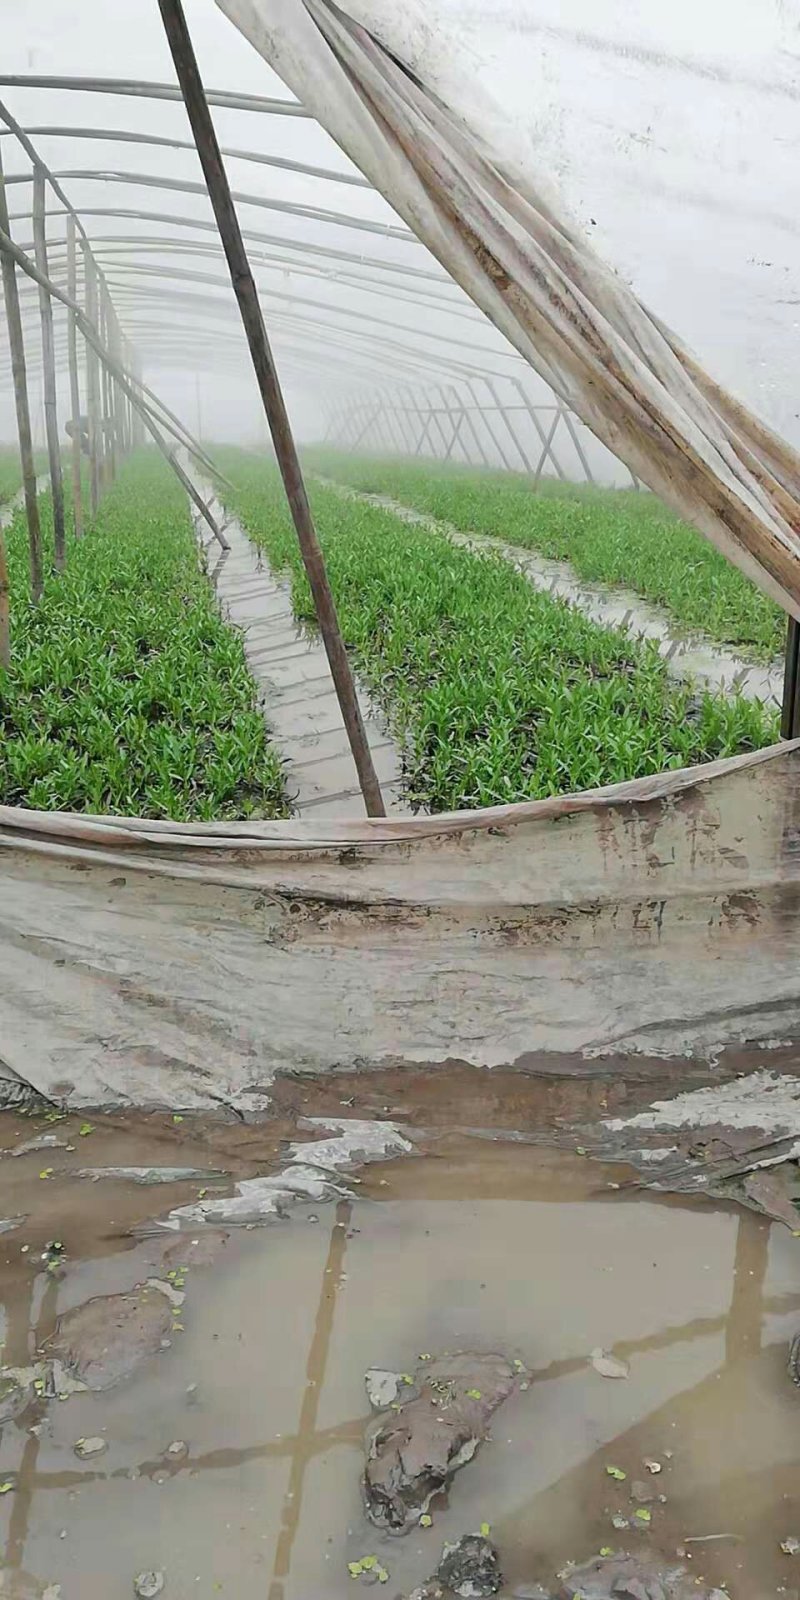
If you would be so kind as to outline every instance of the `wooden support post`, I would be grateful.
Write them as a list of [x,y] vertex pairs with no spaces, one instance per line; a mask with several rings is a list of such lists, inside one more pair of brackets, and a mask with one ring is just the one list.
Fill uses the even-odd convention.
[[[66,558],[66,545],[64,499],[58,419],[52,302],[48,291],[40,284],[38,289],[42,335],[43,387],[46,433],[53,513],[54,559],[56,571],[63,571]],[[39,165],[34,170],[33,205],[33,230],[35,259],[41,273],[48,275],[46,232],[46,207],[45,174]]]
[[[72,435],[71,442],[71,471],[74,533],[76,538],[82,537],[84,529],[81,460],[80,390],[77,351],[77,327],[74,311],[68,310],[68,357]],[[77,296],[77,266],[75,222],[73,216],[67,215],[67,291],[74,301]]]
[[[87,340],[86,350],[88,435],[90,464],[90,500],[91,513],[94,518],[99,508],[101,485],[101,467],[99,425],[99,365],[96,353]],[[97,321],[97,293],[95,267],[89,244],[82,240],[86,317],[92,324]]]
[[[11,358],[20,454],[29,542],[31,596],[35,603],[40,600],[43,588],[43,567],[41,534],[32,441],[23,335],[18,288],[14,261],[3,252],[2,265],[3,288]],[[9,234],[9,219],[5,185],[0,157],[0,229]]]
[[362,718],[349,661],[340,628],[322,551],[319,545],[290,423],[213,124],[180,0],[159,0],[159,7],[230,272],[250,350],[253,365],[315,605],[315,609],[367,811],[370,816],[385,816],[385,809]]
[[788,617],[787,625],[781,728],[781,737],[788,740],[800,737],[800,624],[792,617]]

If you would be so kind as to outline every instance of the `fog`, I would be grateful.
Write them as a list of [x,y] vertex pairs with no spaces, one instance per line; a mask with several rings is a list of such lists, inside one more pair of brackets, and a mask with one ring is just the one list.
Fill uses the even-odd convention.
[[[790,0],[676,0],[668,7],[617,0],[445,0],[439,11],[475,53],[476,69],[508,113],[534,133],[543,173],[559,188],[603,255],[720,379],[794,443],[800,442],[796,379],[800,257],[796,196],[800,130],[800,17]],[[471,417],[454,452],[519,466],[512,435],[498,433],[494,400],[516,407],[512,420],[528,456],[539,446],[515,382],[523,381],[527,403],[546,408],[553,397],[417,242],[385,233],[400,222],[374,190],[342,181],[359,175],[330,138],[309,118],[213,108],[221,145],[327,169],[333,180],[229,156],[225,161],[233,189],[267,201],[338,212],[375,230],[244,202],[236,206],[254,254],[253,265],[295,428],[304,440],[343,436],[364,448],[400,448],[414,407],[440,418],[447,407],[465,406]],[[208,197],[156,184],[201,180],[195,151],[75,136],[78,129],[103,129],[185,140],[192,138],[181,103],[48,88],[0,86],[0,97],[24,127],[73,130],[31,135],[84,219],[124,328],[140,352],[145,379],[202,436],[254,444],[266,434],[235,304],[216,236]],[[155,0],[40,0],[34,8],[0,0],[4,74],[52,74],[176,81]],[[288,90],[210,0],[186,0],[186,12],[206,87],[288,99]],[[23,285],[34,432],[43,443],[37,290]],[[14,236],[29,247],[32,185],[28,181],[7,187]],[[48,229],[53,278],[65,284],[63,212],[50,195]],[[579,437],[596,475],[625,482],[626,475],[582,427]],[[0,439],[15,438],[4,325]],[[14,138],[5,135],[1,151],[7,177],[29,175],[30,164]],[[563,429],[557,440],[568,475],[583,476],[574,441]],[[433,424],[424,448],[437,450],[447,434]],[[56,312],[57,344],[64,357],[64,313]],[[61,371],[59,403],[66,416],[66,379]],[[153,214],[146,221],[118,213],[136,210]],[[495,400],[476,372],[492,378]]]

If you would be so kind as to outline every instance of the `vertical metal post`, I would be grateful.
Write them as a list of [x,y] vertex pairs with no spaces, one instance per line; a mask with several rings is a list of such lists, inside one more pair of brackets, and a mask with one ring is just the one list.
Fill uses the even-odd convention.
[[595,485],[595,480],[572,416],[567,408],[561,407],[561,415],[572,440],[587,480],[591,485]]
[[[74,311],[68,310],[68,357],[72,435],[71,442],[71,470],[74,534],[79,538],[83,533],[83,508],[81,462],[81,417],[79,375],[77,353],[77,325]],[[74,301],[77,297],[76,228],[74,218],[68,214],[67,219],[67,292]]]
[[[555,455],[550,448],[547,435],[539,419],[536,407],[531,402],[520,380],[512,377],[510,380],[517,390],[530,417],[540,442],[545,452],[544,459],[549,454],[557,475],[562,481],[566,481],[567,476]],[[535,480],[538,484],[543,464],[541,459],[535,471]]]
[[[36,486],[36,476],[33,452],[22,324],[14,260],[4,251],[2,255],[2,279],[10,348],[25,505],[28,530],[31,592],[32,599],[37,603],[41,597],[43,586],[43,567],[41,533]],[[10,233],[5,183],[0,158],[0,227],[6,234]]]
[[[101,362],[102,432],[103,458],[103,482],[106,487],[113,483],[116,473],[116,455],[113,420],[112,377],[105,364]],[[108,350],[111,346],[110,319],[105,286],[98,273],[99,309],[99,329],[103,346]]]
[[[470,414],[468,408],[464,408],[465,417],[484,465],[491,468],[491,463],[473,418]],[[464,380],[477,410],[478,404],[474,392],[468,380]],[[455,388],[451,385],[451,391],[458,398]]]
[[514,470],[504,447],[493,426],[490,422],[490,415],[491,407],[487,408],[482,407],[480,399],[475,390],[472,379],[467,379],[467,386],[472,394],[477,408],[480,412],[487,430],[501,458],[504,468],[509,472]]
[[489,377],[484,377],[483,380],[493,397],[499,411],[502,415],[507,429],[513,441],[523,463],[523,469],[527,472],[532,471],[532,465],[524,447],[515,423],[511,419],[510,412],[506,410],[495,385]]
[[534,481],[535,486],[539,485],[545,462],[548,457],[554,460],[551,450],[552,441],[560,418],[560,411],[556,407],[552,423],[543,443],[543,449],[535,470]]
[[[101,486],[101,470],[99,424],[99,359],[88,341],[86,347],[87,391],[87,407],[90,463],[90,505],[92,517],[96,516],[99,507]],[[89,244],[82,240],[86,316],[90,323],[97,325],[97,292],[95,267]]]
[[295,527],[332,676],[367,812],[371,816],[385,816],[385,808],[362,718],[350,664],[310,506],[285,403],[219,147],[180,0],[159,0],[159,7],[230,272],[264,408]]
[[[57,396],[52,303],[49,291],[40,284],[38,289],[42,335],[43,389],[46,434],[53,514],[54,559],[56,571],[63,571],[66,557],[64,498],[57,410]],[[33,226],[35,261],[41,273],[48,274],[46,231],[46,204],[45,173],[38,164],[34,169],[33,204]]]

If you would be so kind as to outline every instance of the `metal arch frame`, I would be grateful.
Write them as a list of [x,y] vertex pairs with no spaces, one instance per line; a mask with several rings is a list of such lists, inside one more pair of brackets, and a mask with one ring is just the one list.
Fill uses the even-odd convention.
[[[164,136],[152,136],[127,130],[109,129],[70,129],[66,127],[37,127],[37,132],[58,137],[67,136],[74,132],[78,137],[94,139],[111,139],[138,144],[150,144],[168,148],[192,150],[194,146],[188,141]],[[279,158],[273,158],[237,148],[229,151],[232,156],[255,160],[268,165],[281,165],[290,170],[308,171],[311,175],[336,181],[352,179],[352,174],[339,174],[323,168],[306,166],[307,164],[286,162]],[[492,395],[495,409],[502,415],[504,423],[525,470],[531,471],[531,464],[516,429],[511,425],[506,410],[497,399],[497,394],[485,367],[482,371],[477,371],[466,381],[470,383],[480,380],[486,383]],[[93,176],[121,181],[152,183],[159,187],[177,188],[185,192],[198,192],[205,195],[204,185],[186,183],[171,179],[151,179],[148,175],[119,173],[97,173]],[[531,416],[542,440],[542,457],[534,478],[537,482],[542,462],[550,456],[559,475],[563,476],[563,472],[552,450],[552,428],[550,439],[546,443],[535,410],[527,396],[524,396],[525,408]],[[444,295],[437,295],[437,308],[446,314],[461,316],[465,321],[476,315],[470,305],[460,306],[456,303],[448,304]],[[487,431],[505,466],[511,470],[511,465],[502,442],[498,437],[490,420],[484,413],[484,420]],[[262,259],[261,265],[274,269],[302,273],[303,269],[295,262],[286,261],[285,267],[279,256],[270,261]],[[362,286],[377,293],[391,294],[392,290],[374,282],[370,286],[368,281],[362,277],[355,281],[342,279],[350,287]],[[298,253],[303,250],[305,242],[274,239],[267,235],[268,240],[281,249]],[[472,349],[484,363],[487,356],[496,354],[502,358],[521,359],[516,352],[506,351],[491,352],[473,344]],[[467,341],[458,341],[443,335],[422,332],[421,337],[452,346],[455,342],[465,349],[471,348]],[[344,213],[328,213],[316,208],[304,208],[306,213],[311,212],[315,220],[328,220],[345,221]],[[456,415],[453,437],[445,446],[447,457],[451,453],[464,420],[460,412],[452,413],[446,408],[448,416]],[[175,241],[173,248],[175,254],[204,254],[202,246],[191,247],[187,241]],[[168,276],[166,272],[132,263],[121,270],[155,276]],[[327,302],[309,302],[314,309],[329,311],[347,317],[350,313],[349,308],[329,306]],[[287,203],[269,201],[262,197],[236,194],[241,203],[259,203],[281,207]],[[375,260],[373,265],[383,274],[397,273],[403,270],[402,265]],[[198,227],[198,219],[165,218],[171,226]],[[284,298],[292,298],[299,304],[304,297],[294,296],[262,286],[260,292]],[[570,432],[587,476],[591,476],[573,426]],[[355,265],[361,265],[364,259],[350,252],[337,252],[337,258],[348,260]],[[393,236],[388,226],[366,223],[367,231],[377,231],[383,235]],[[450,282],[446,275],[430,272],[427,277],[444,285]],[[487,459],[471,418],[470,428],[483,458]],[[151,86],[141,83],[129,90],[138,94],[147,94]],[[394,234],[416,242],[415,235],[399,228]],[[115,86],[115,80],[103,80],[102,89],[112,93]],[[363,219],[349,218],[345,225],[363,226]],[[357,186],[373,189],[366,180],[355,178]],[[212,281],[210,277],[203,279],[202,275],[196,273],[195,281]],[[68,175],[89,176],[78,169]],[[180,269],[173,269],[174,276],[184,275],[188,279],[189,273],[180,274]],[[179,99],[179,93],[169,93],[169,98]],[[123,92],[128,92],[129,85],[126,80],[123,86]],[[214,223],[207,223],[208,230],[214,231]],[[415,303],[410,293],[407,297],[408,303]],[[312,272],[306,274],[311,277],[324,275]],[[374,318],[375,323],[379,324],[384,319]],[[53,174],[56,179],[67,174]],[[420,299],[417,303],[424,303],[420,289]],[[161,93],[156,85],[153,93]],[[119,280],[115,280],[119,296]],[[223,97],[214,103],[222,103]],[[398,293],[396,288],[394,294],[396,298]],[[21,181],[27,181],[23,175]],[[567,423],[572,420],[565,417]],[[224,279],[221,286],[226,286]],[[473,398],[476,392],[472,389]],[[385,325],[396,326],[392,323]]]
[[[351,216],[347,213],[300,205],[296,202],[282,201],[233,189],[231,196],[235,204],[276,211],[322,223],[349,228],[412,244],[419,248],[420,242],[412,231],[394,224],[384,224]],[[125,185],[207,196],[205,185],[199,181],[170,178],[165,175],[133,173],[111,169],[75,168],[52,173],[52,177],[59,182],[64,179],[109,182]],[[30,174],[13,174],[5,180],[8,185],[24,184],[32,181]]]
[[[158,99],[182,103],[181,91],[177,85],[145,80],[66,75],[14,74],[0,76],[0,87],[49,88],[106,94],[116,96]],[[227,108],[274,115],[297,117],[314,120],[301,102],[208,88],[205,95],[209,104]]]
[[[195,152],[194,142],[165,135],[146,134],[133,130],[43,125],[27,126],[24,131],[30,136],[76,139],[93,139],[102,142],[128,143]],[[337,173],[335,170],[251,150],[223,146],[220,153],[227,158],[241,160],[360,188],[375,192],[370,182],[358,173]],[[11,130],[0,130],[1,138]]]

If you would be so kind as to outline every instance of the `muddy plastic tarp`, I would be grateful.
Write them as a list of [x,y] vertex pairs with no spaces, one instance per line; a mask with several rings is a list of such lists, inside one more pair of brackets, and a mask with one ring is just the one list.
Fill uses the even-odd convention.
[[349,0],[345,11],[329,0],[216,0],[222,8],[468,294],[557,394],[632,471],[713,541],[722,552],[784,608],[800,618],[800,462],[795,452],[712,380],[670,330],[644,307],[627,284],[604,264],[538,171],[533,150],[481,88],[479,64],[459,50],[459,40],[415,0]]
[[484,1066],[544,1064],[544,1070],[583,1072],[593,1056],[709,1057],[721,1046],[800,1039],[800,744],[794,743],[736,759],[580,795],[456,815],[349,822],[181,824],[0,809],[0,1054],[11,1098],[16,1080],[64,1103],[263,1108],[276,1073],[457,1061]]

